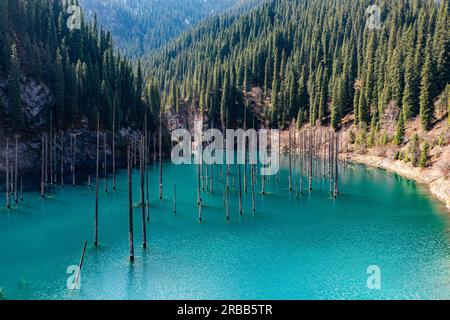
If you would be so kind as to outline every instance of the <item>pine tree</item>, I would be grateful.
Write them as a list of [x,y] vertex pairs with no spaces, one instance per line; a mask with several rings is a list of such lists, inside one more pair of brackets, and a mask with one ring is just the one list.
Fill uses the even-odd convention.
[[419,89],[418,78],[416,68],[414,62],[414,56],[412,50],[411,50],[407,58],[405,63],[406,67],[405,74],[405,86],[404,90],[402,103],[403,113],[405,120],[409,120],[411,118],[415,116],[419,113],[419,96],[418,98]]
[[423,150],[422,148],[419,164],[421,168],[425,168],[428,166],[429,154],[429,144],[426,142],[424,145]]
[[394,143],[398,146],[400,146],[402,145],[404,141],[405,131],[405,118],[403,114],[401,113],[398,119],[395,135],[394,139]]
[[21,76],[20,67],[20,63],[15,43],[11,46],[10,67],[10,71],[8,79],[8,118],[13,128],[18,129],[22,127],[24,123],[22,108],[20,80]]
[[61,53],[58,49],[56,56],[54,67],[53,82],[53,90],[55,98],[55,113],[57,126],[60,128],[63,128],[65,120],[65,83],[64,70]]
[[420,96],[420,116],[421,120],[422,128],[427,131],[431,129],[433,118],[433,111],[432,88],[432,84],[431,82],[433,77],[432,72],[432,64],[431,59],[429,51],[426,56],[425,63],[423,67],[421,75]]

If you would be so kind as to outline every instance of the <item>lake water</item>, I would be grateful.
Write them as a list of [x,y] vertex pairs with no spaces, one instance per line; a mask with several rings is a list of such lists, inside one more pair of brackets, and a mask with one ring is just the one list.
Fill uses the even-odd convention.
[[[49,199],[41,200],[38,193],[25,193],[25,200],[12,210],[0,209],[0,286],[3,297],[9,299],[437,299],[450,298],[450,215],[424,189],[413,182],[392,174],[358,165],[349,166],[341,177],[339,198],[335,200],[329,197],[329,181],[320,177],[314,179],[314,190],[297,197],[289,192],[286,163],[277,183],[273,177],[266,184],[268,195],[260,195],[261,181],[257,180],[256,213],[251,213],[251,194],[244,195],[244,215],[239,215],[237,186],[230,193],[230,222],[226,221],[218,167],[215,168],[215,194],[203,193],[203,222],[199,224],[196,200],[196,168],[192,166],[176,166],[164,163],[164,200],[158,200],[158,167],[151,167],[151,219],[147,229],[149,246],[145,251],[141,245],[141,209],[134,210],[135,260],[131,265],[128,258],[127,172],[119,172],[117,192],[100,192],[99,247],[93,247],[93,232],[95,191],[90,192],[86,186],[55,188]],[[88,244],[81,277],[81,290],[67,289],[67,266],[78,264],[85,239]],[[369,290],[367,268],[374,265],[381,270],[381,290]],[[138,172],[134,172],[134,201],[139,202]],[[177,184],[177,215],[173,214],[173,183]]]

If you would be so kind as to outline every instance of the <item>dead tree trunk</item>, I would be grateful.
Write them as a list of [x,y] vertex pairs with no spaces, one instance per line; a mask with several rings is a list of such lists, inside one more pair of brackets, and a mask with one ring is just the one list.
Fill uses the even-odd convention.
[[255,179],[254,166],[252,163],[251,168],[251,183],[252,201],[252,212],[255,212]]
[[160,115],[159,134],[159,193],[160,201],[163,197],[163,186],[162,167],[162,120]]
[[41,148],[41,189],[41,198],[44,198],[45,196],[45,158],[45,141],[44,134],[42,135]]
[[242,165],[238,164],[238,181],[239,187],[238,185],[239,199],[239,212],[242,217],[243,212],[242,195],[241,175],[241,166]]
[[14,191],[15,199],[15,203],[18,203],[18,138],[16,134],[15,141],[15,174]]
[[334,171],[334,197],[337,198],[338,192],[338,180],[339,178],[338,173],[339,175],[338,168],[339,149],[339,134],[337,133],[335,137],[335,148]]
[[127,151],[127,157],[128,179],[128,202],[129,224],[129,255],[130,261],[134,261],[134,246],[133,223],[133,213],[132,190],[132,157],[131,153],[130,146],[128,146]]
[[6,186],[5,184],[6,192],[6,206],[9,210],[10,208],[10,202],[9,183],[9,138],[7,138],[6,143],[6,149],[5,153],[6,159],[6,165],[5,169],[6,173]]
[[146,219],[146,211],[145,200],[144,185],[145,179],[144,175],[145,167],[145,163],[144,159],[145,155],[145,141],[144,136],[142,136],[140,146],[140,179],[141,197],[141,201],[142,223],[142,231],[143,235],[142,236],[142,243],[144,250],[147,246],[147,242]]
[[62,130],[61,132],[61,168],[60,166],[61,174],[61,186],[64,186],[64,134]]
[[174,184],[174,191],[173,206],[173,213],[176,214],[177,210],[177,206],[176,191],[176,184]]
[[114,102],[113,107],[113,113],[112,132],[112,166],[113,166],[112,170],[113,190],[114,192],[116,189],[116,166],[115,147],[115,118],[116,118],[115,114],[116,110],[116,106]]
[[312,134],[313,133],[309,132],[309,140],[308,138],[309,146],[309,191],[312,191],[312,177],[313,171],[312,173],[313,167],[313,159],[312,138]]
[[288,149],[289,171],[289,192],[292,192],[292,159],[291,157],[292,149],[291,142],[292,144],[291,135],[291,128],[289,128],[289,144]]
[[97,124],[97,136],[96,157],[96,193],[95,210],[94,231],[94,246],[98,246],[98,225],[99,205],[99,197],[98,199],[99,193],[99,154],[100,136],[100,132],[99,117],[98,115]]
[[107,166],[107,134],[105,130],[104,135],[103,143],[104,147],[104,181],[105,193],[109,192],[108,191],[108,183]]
[[74,133],[73,140],[73,155],[72,153],[73,161],[72,179],[72,184],[74,188],[76,185],[76,136]]

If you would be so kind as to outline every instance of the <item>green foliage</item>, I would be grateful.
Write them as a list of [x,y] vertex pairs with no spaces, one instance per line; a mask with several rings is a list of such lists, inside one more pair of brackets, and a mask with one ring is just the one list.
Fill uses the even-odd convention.
[[427,131],[431,129],[434,114],[433,97],[434,75],[431,57],[429,51],[426,56],[425,63],[423,67],[421,76],[420,95],[420,116],[421,120],[422,128]]
[[[56,129],[70,128],[78,125],[81,116],[87,117],[90,121],[91,126],[95,126],[95,120],[99,112],[102,126],[110,128],[112,121],[112,111],[113,99],[116,103],[117,126],[141,127],[144,116],[147,112],[150,125],[154,124],[155,114],[151,114],[152,107],[145,97],[143,90],[145,83],[142,70],[138,67],[136,72],[131,62],[115,53],[111,34],[103,29],[99,31],[95,20],[87,24],[82,16],[81,29],[68,30],[66,22],[69,17],[67,6],[77,2],[73,0],[65,1],[51,0],[9,0],[0,2],[0,77],[8,78],[7,95],[7,104],[1,107],[0,113],[6,115],[7,125],[16,130],[21,129],[26,125],[22,109],[20,93],[21,80],[30,78],[46,84],[51,88],[54,99],[54,105],[48,105],[44,114],[47,122],[53,113]],[[11,50],[5,62],[4,50]],[[156,104],[155,99],[159,99],[159,93],[158,97],[152,96],[152,104]]]
[[[216,1],[194,0],[163,0],[165,1],[133,0],[124,1],[118,0],[78,0],[88,14],[96,13],[99,23],[109,29],[110,29],[119,48],[126,54],[135,57],[141,56],[148,52],[158,48],[194,25],[199,22],[209,17],[214,13],[219,13],[242,4],[239,0],[220,0]],[[244,4],[252,5],[261,1],[245,1]]]
[[15,130],[23,126],[24,121],[22,109],[21,92],[20,77],[21,79],[20,64],[17,50],[15,42],[11,47],[10,66],[10,71],[8,79],[8,104],[7,117],[11,125]]
[[419,165],[420,157],[421,153],[420,146],[420,140],[418,134],[415,134],[413,137],[411,142],[409,146],[408,155],[410,161],[413,166],[416,167]]
[[425,168],[428,166],[429,156],[429,151],[430,147],[428,143],[426,142],[423,147],[422,151],[421,152],[419,164],[421,168]]
[[394,142],[397,146],[401,146],[403,144],[405,136],[405,118],[402,113],[399,117],[397,124],[394,140]]
[[366,146],[367,135],[367,131],[365,127],[363,127],[359,132],[356,137],[356,139],[355,144],[359,146],[364,147]]
[[[433,101],[449,81],[450,73],[446,72],[449,36],[446,20],[449,0],[442,0],[439,5],[428,1],[414,1],[414,6],[408,1],[386,0],[381,7],[383,19],[382,29],[374,31],[364,28],[366,18],[362,13],[367,7],[366,1],[340,0],[279,0],[269,1],[251,11],[238,15],[229,14],[212,18],[189,31],[173,42],[152,53],[146,60],[147,70],[152,78],[158,79],[164,92],[169,92],[172,82],[176,81],[181,90],[180,97],[191,101],[204,95],[212,97],[223,89],[222,80],[210,83],[212,78],[223,79],[227,77],[232,86],[228,86],[228,90],[234,90],[250,79],[251,85],[263,88],[265,98],[271,100],[271,109],[265,111],[266,121],[276,127],[286,127],[291,119],[298,116],[299,105],[305,110],[304,121],[308,119],[312,125],[330,123],[332,127],[339,128],[342,118],[353,110],[356,123],[368,124],[376,111],[381,115],[386,104],[391,101],[404,110],[404,117],[408,119],[420,113],[427,129],[432,121]],[[236,108],[232,102],[222,108]],[[437,17],[437,23],[430,23]]]
[[354,131],[352,130],[350,130],[349,133],[349,143],[353,145],[354,143],[355,145],[356,139],[356,135]]
[[380,145],[385,146],[390,142],[390,139],[386,132],[383,132],[383,133],[380,138]]

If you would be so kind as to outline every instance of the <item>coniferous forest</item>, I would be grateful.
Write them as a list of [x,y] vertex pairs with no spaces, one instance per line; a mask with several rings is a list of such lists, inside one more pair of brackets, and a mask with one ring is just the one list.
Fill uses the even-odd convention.
[[67,8],[72,3],[55,0],[6,0],[0,2],[0,80],[5,80],[4,95],[0,100],[1,125],[16,131],[36,125],[27,121],[27,115],[21,103],[21,87],[27,79],[32,79],[49,87],[54,97],[44,111],[45,125],[54,119],[55,129],[69,129],[77,126],[86,118],[91,127],[95,127],[99,115],[102,128],[111,129],[113,109],[115,105],[116,127],[142,127],[143,115],[148,114],[149,123],[159,115],[159,93],[155,82],[145,80],[140,66],[133,67],[132,62],[115,50],[111,34],[106,30],[98,26],[96,21],[85,21],[82,16],[81,29],[69,30],[66,23],[71,14],[67,13]]
[[140,57],[158,48],[178,36],[184,31],[197,24],[198,22],[227,10],[244,10],[250,5],[254,5],[262,2],[262,0],[211,0],[207,1],[201,0],[125,0],[81,0],[80,3],[89,19],[97,16],[99,24],[106,25],[114,36],[115,43],[122,52],[133,57]]
[[381,14],[381,28],[372,30],[366,26],[370,1],[336,0],[272,0],[240,17],[230,14],[216,17],[185,34],[150,57],[146,64],[148,73],[159,81],[163,89],[165,106],[177,109],[182,102],[197,101],[202,111],[217,123],[225,123],[230,126],[242,125],[247,93],[254,87],[263,88],[262,103],[266,106],[263,119],[266,124],[276,128],[285,128],[294,119],[299,127],[308,122],[314,125],[329,125],[338,130],[344,115],[353,114],[357,124],[375,129],[387,106],[395,104],[397,122],[401,123],[415,117],[420,117],[423,128],[427,130],[432,127],[435,110],[434,102],[450,82],[450,37],[449,0],[443,0],[439,4],[431,0],[389,0],[380,2]]

